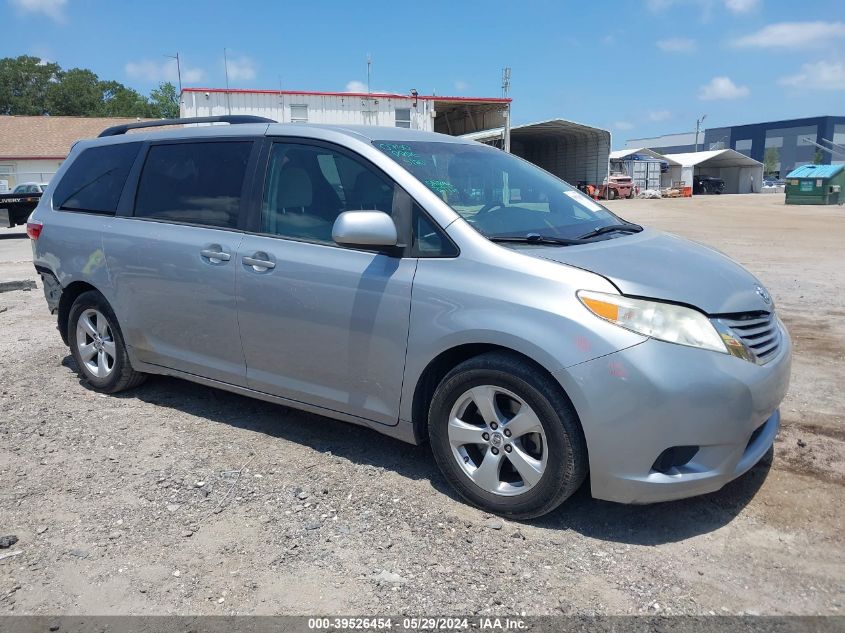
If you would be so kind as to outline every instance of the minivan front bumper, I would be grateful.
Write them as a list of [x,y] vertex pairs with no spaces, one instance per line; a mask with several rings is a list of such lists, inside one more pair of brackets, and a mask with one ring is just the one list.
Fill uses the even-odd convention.
[[[791,360],[791,342],[784,328],[778,354],[763,366],[728,355],[649,339],[639,345],[556,372],[557,378],[571,398],[581,420],[588,448],[592,494],[595,498],[626,503],[647,503],[677,499],[716,491],[754,466],[772,445],[780,424],[779,406],[788,390]],[[671,468],[655,468],[659,456],[672,447],[698,447],[690,461]]]

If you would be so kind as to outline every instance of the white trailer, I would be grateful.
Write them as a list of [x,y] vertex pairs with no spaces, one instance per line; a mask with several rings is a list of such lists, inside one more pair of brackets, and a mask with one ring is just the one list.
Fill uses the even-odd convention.
[[393,126],[457,135],[503,126],[505,113],[511,100],[507,98],[446,97],[427,95],[376,93],[332,92],[187,88],[182,91],[180,102],[180,114],[181,118],[226,115],[254,115],[266,117],[281,123],[320,123],[329,124]]

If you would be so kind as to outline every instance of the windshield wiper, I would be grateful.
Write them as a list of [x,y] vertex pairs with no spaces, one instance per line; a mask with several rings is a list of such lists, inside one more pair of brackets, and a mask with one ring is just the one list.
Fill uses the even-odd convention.
[[584,240],[605,234],[615,232],[632,232],[634,233],[642,231],[643,227],[639,225],[631,223],[627,223],[623,224],[614,224],[598,228],[578,237],[577,240]]
[[530,233],[523,236],[487,236],[491,241],[505,243],[522,243],[535,244],[558,245],[563,246],[580,244],[585,243],[582,239],[573,239],[561,238],[550,236],[545,236],[535,233]]

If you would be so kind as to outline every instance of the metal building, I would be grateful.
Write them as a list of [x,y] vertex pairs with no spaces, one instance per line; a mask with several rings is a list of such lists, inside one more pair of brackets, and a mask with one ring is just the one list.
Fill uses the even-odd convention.
[[[180,113],[183,118],[233,114],[245,114],[263,116],[279,122],[395,126],[466,137],[502,148],[504,143],[506,116],[512,99],[499,97],[455,97],[411,94],[292,91],[278,90],[239,90],[187,88],[182,91]],[[611,134],[605,130],[560,119],[515,126],[510,129],[511,151],[575,185],[580,183],[601,184],[607,176]]]
[[[610,131],[561,119],[543,121],[511,127],[511,152],[554,174],[574,186],[586,184],[598,185],[603,183],[608,174],[611,139]],[[466,138],[501,147],[502,128],[467,134]]]
[[394,126],[459,135],[503,126],[511,99],[492,97],[450,97],[380,93],[351,93],[273,90],[236,90],[197,88],[186,88],[181,92],[180,117],[196,117],[232,114],[247,114],[263,116],[282,123],[320,123],[333,124]]
[[[638,148],[614,151],[610,153],[610,162],[611,172],[619,172],[624,173],[632,177],[634,185],[641,191],[648,190],[656,190],[672,186],[672,167],[681,167],[680,163],[647,148]],[[676,173],[680,178],[680,171]]]
[[[845,145],[845,116],[820,116],[813,117],[710,128],[698,135],[698,151],[714,151],[724,149],[732,149],[764,164],[769,156],[769,176],[780,177],[802,164],[817,162],[824,164],[841,164],[845,162],[841,149],[837,153],[835,145]],[[691,153],[696,151],[696,134],[691,132],[646,138],[630,139],[626,142],[626,149],[646,147],[662,154]]]

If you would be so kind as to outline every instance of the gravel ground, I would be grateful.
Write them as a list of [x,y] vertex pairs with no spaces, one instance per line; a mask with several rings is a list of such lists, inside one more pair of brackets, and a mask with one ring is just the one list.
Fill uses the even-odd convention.
[[[771,290],[796,342],[793,384],[784,406],[784,428],[769,459],[716,494],[678,502],[647,506],[626,506],[592,500],[585,487],[552,515],[527,523],[504,522],[457,501],[437,471],[428,448],[406,445],[361,428],[169,378],[153,378],[137,390],[117,396],[100,396],[81,385],[38,289],[0,291],[0,536],[16,534],[19,540],[0,554],[0,614],[299,614],[316,613],[397,614],[593,614],[682,613],[838,614],[845,608],[843,404],[845,337],[845,271],[840,247],[845,237],[845,211],[841,208],[784,207],[782,196],[757,195],[650,201],[618,201],[612,205],[623,216],[711,244],[747,265]],[[34,280],[27,243],[18,230],[0,232],[0,282]]]

